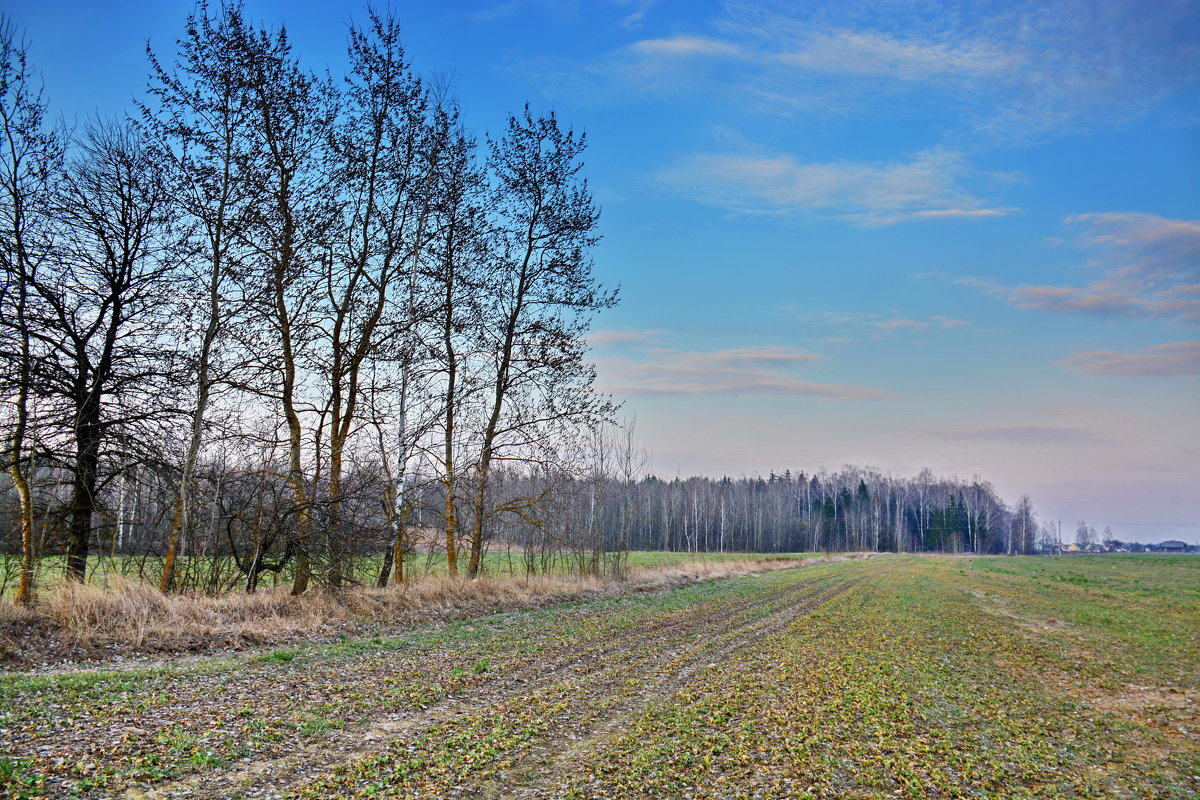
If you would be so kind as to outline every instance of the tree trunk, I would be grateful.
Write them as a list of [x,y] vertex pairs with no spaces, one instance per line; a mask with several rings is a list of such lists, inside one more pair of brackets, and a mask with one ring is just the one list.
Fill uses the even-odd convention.
[[9,472],[18,494],[22,549],[22,564],[16,600],[21,605],[30,606],[33,602],[33,584],[35,545],[33,535],[33,514],[31,490],[23,468],[16,459],[15,452],[19,452],[14,446],[14,461],[10,468]]
[[97,479],[99,446],[98,435],[92,425],[81,426],[72,480],[72,491],[68,537],[66,574],[69,579],[82,583],[86,580],[87,562],[90,550],[92,523],[96,506],[95,497]]
[[27,288],[22,273],[20,280],[17,315],[21,333],[21,359],[18,392],[16,400],[16,419],[11,438],[8,470],[18,495],[22,550],[22,565],[16,600],[19,604],[29,606],[33,601],[33,576],[34,554],[32,493],[23,461],[25,457],[25,439],[28,423],[28,400],[31,376],[30,337],[25,318],[25,309],[27,298]]

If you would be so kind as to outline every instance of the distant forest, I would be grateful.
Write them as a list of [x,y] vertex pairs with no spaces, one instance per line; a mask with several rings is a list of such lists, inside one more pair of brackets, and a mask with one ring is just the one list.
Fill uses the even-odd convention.
[[167,591],[257,586],[263,574],[286,579],[296,594],[316,585],[399,582],[414,553],[440,552],[451,574],[478,575],[488,548],[516,549],[533,571],[562,554],[583,570],[619,569],[629,549],[790,551],[873,550],[1030,553],[1036,526],[1027,497],[1010,511],[985,482],[939,479],[927,472],[902,480],[865,470],[730,479],[650,477],[610,398],[596,392],[585,340],[591,323],[618,299],[593,273],[590,252],[599,239],[599,214],[583,171],[587,137],[525,107],[482,138],[468,130],[447,85],[422,79],[405,56],[396,19],[370,12],[368,25],[348,28],[347,73],[336,80],[306,67],[284,32],[248,21],[239,4],[200,5],[183,25],[174,54],[148,52],[148,86],[124,118],[91,120],[72,131],[55,124],[22,31],[11,18],[0,19],[0,463],[0,541],[4,584],[29,603],[46,558],[69,579],[84,581],[100,555]]
[[[1023,555],[1034,551],[1038,530],[1032,506],[1024,496],[1013,510],[1000,501],[991,485],[978,479],[968,482],[938,477],[926,469],[914,478],[902,479],[848,466],[839,472],[804,473],[732,478],[692,477],[667,481],[650,475],[633,483],[605,476],[573,482],[559,490],[569,499],[554,516],[563,530],[593,531],[606,549],[782,552],[853,551],[1010,553]],[[520,522],[509,523],[513,535],[528,546],[540,541],[538,527]],[[512,481],[515,494],[530,494],[526,479]]]

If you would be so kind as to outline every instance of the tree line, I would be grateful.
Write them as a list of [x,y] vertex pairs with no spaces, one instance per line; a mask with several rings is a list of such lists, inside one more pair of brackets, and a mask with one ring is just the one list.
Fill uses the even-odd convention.
[[[1030,554],[1039,548],[1041,532],[1029,496],[1022,496],[1014,508],[1005,504],[991,484],[977,477],[969,481],[936,476],[926,468],[913,478],[901,478],[875,470],[848,466],[836,472],[820,471],[719,478],[696,476],[666,480],[631,469],[625,435],[618,430],[617,447],[594,446],[585,459],[592,468],[561,482],[555,493],[557,505],[550,519],[509,518],[503,527],[503,538],[528,554],[545,551],[554,526],[558,526],[557,544],[574,553],[581,565],[598,564],[604,553],[640,550],[703,552],[843,552],[850,551]],[[529,473],[507,476],[508,492],[514,497],[528,496],[551,483],[546,477]]]
[[18,600],[31,602],[41,559],[55,557],[70,580],[84,581],[97,556],[107,556],[165,590],[256,589],[266,576],[300,594],[313,585],[401,582],[414,557],[437,553],[452,574],[479,575],[488,546],[516,552],[524,570],[548,569],[564,559],[581,571],[620,568],[629,549],[790,551],[843,550],[1030,552],[1036,525],[1027,497],[1010,512],[988,484],[920,476],[905,481],[868,470],[746,478],[655,479],[628,426],[613,425],[613,402],[596,391],[585,336],[596,314],[616,304],[616,293],[596,279],[589,253],[598,240],[599,213],[582,170],[587,137],[528,107],[509,117],[496,135],[473,135],[444,82],[424,80],[407,59],[395,18],[369,11],[367,25],[348,27],[347,72],[338,80],[307,69],[283,30],[254,24],[239,4],[198,5],[169,56],[148,49],[148,86],[125,118],[90,120],[75,130],[53,123],[25,41],[12,19],[0,20],[0,460],[6,480],[0,489],[5,584],[13,571]]
[[[415,471],[444,487],[445,547],[452,572],[476,573],[490,518],[493,474],[509,463],[554,463],[564,442],[612,413],[610,401],[595,392],[582,338],[593,316],[617,298],[593,276],[589,252],[597,240],[598,211],[582,171],[586,137],[526,107],[493,136],[472,136],[445,86],[419,77],[405,55],[395,18],[370,11],[367,26],[349,26],[346,75],[339,81],[306,69],[284,31],[252,24],[239,4],[202,5],[190,17],[170,59],[148,49],[149,87],[126,118],[91,120],[75,131],[53,124],[25,42],[11,18],[0,24],[0,207],[2,234],[3,461],[23,555],[19,596],[28,601],[38,554],[62,551],[68,577],[84,580],[102,531],[126,526],[134,503],[142,527],[149,495],[157,524],[165,526],[160,586],[170,591],[204,517],[219,513],[232,536],[251,540],[250,571],[288,563],[297,594],[315,579],[336,587],[346,581],[346,560],[360,548],[355,517],[365,505],[385,519],[392,545],[382,581],[402,568]],[[259,503],[234,507],[237,492],[279,492],[268,526]]]

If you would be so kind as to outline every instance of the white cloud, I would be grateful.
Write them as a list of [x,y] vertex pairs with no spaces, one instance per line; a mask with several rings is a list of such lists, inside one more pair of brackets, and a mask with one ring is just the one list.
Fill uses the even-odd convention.
[[704,37],[690,36],[678,36],[670,38],[642,40],[630,45],[629,50],[639,55],[651,57],[662,56],[671,58],[684,57],[737,57],[742,55],[741,48],[734,44]]
[[1199,6],[1185,0],[1157,0],[1149,8],[1143,0],[1071,0],[930,5],[841,0],[835,3],[726,3],[726,11],[703,27],[664,38],[645,39],[613,51],[606,60],[583,68],[601,81],[615,81],[629,88],[680,94],[721,94],[725,99],[764,113],[904,115],[939,104],[949,118],[958,120],[956,133],[1008,140],[1055,136],[1083,127],[1110,125],[1134,118],[1178,95],[1193,112],[1197,103],[1183,94],[1200,76]]
[[972,195],[961,185],[971,171],[959,153],[939,148],[922,151],[907,161],[884,163],[845,161],[819,163],[802,161],[790,154],[758,155],[703,153],[693,155],[656,175],[660,182],[676,193],[704,202],[738,211],[784,213],[805,211],[836,216],[860,223],[876,225],[923,219],[976,218],[1010,213],[1013,209],[990,206]]
[[663,332],[659,330],[599,330],[588,333],[586,338],[589,345],[594,347],[609,348],[634,345],[648,345],[656,341]]
[[873,31],[834,30],[821,32],[811,36],[794,50],[778,54],[778,60],[785,64],[828,73],[869,76],[914,81],[1002,73],[1017,68],[1024,59],[1021,55],[1008,52],[983,42],[964,42],[951,45],[936,42],[897,38]]
[[[879,339],[899,333],[920,333],[961,329],[971,327],[968,321],[940,315],[936,315],[926,318],[915,318],[901,316],[895,312],[884,314],[864,312],[826,312],[814,314],[801,314],[789,309],[798,321],[834,327],[858,334],[865,334],[872,338]],[[852,338],[836,338],[820,340],[844,343],[853,342]]]
[[621,21],[622,27],[631,28],[637,27],[642,23],[652,7],[657,4],[658,0],[615,0],[618,6],[631,7],[633,10]]

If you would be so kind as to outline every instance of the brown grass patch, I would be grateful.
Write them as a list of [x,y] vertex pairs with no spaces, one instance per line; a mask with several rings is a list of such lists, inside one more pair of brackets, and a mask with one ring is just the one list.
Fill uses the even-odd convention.
[[1179,712],[1181,716],[1189,716],[1195,719],[1200,712],[1200,691],[1182,688],[1153,686],[1140,686],[1132,685],[1126,687],[1126,691],[1089,695],[1089,703],[1104,710],[1143,713]]
[[353,587],[336,592],[313,591],[294,598],[283,588],[249,594],[234,592],[222,595],[164,594],[150,584],[117,578],[106,588],[66,583],[42,595],[34,611],[0,600],[0,663],[17,667],[57,661],[102,660],[115,656],[241,648],[306,639],[318,640],[393,625],[411,625],[623,593],[660,590],[709,580],[803,566],[856,556],[835,556],[828,559],[774,559],[747,561],[693,562],[631,572],[621,579],[605,576],[486,576],[473,580],[445,577],[427,577],[385,588]]

